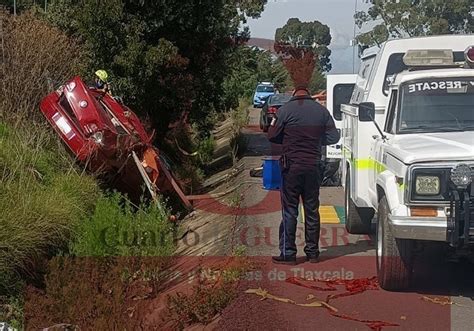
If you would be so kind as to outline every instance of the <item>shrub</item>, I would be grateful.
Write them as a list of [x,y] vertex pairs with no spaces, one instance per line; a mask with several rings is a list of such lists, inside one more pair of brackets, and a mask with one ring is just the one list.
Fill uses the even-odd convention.
[[95,201],[99,195],[99,189],[93,178],[79,174],[70,162],[58,151],[44,148],[50,143],[51,136],[34,128],[27,133],[18,128],[11,128],[3,123],[0,138],[0,208],[1,212],[0,217],[0,274],[3,278],[0,284],[0,293],[13,290],[18,281],[24,274],[34,278],[36,269],[43,259],[62,249],[67,248],[67,244],[79,222],[92,212]]
[[0,208],[2,212],[0,216],[0,273],[3,278],[0,283],[0,293],[17,289],[17,282],[25,275],[32,277],[36,275],[36,266],[46,257],[65,247],[79,221],[92,211],[99,192],[96,182],[92,178],[79,173],[68,157],[57,138],[45,124],[38,107],[41,98],[49,92],[48,80],[60,83],[78,72],[84,55],[76,43],[59,30],[50,26],[30,12],[17,16],[13,16],[5,12],[0,12],[0,19],[2,23],[2,57],[0,99]]
[[[230,304],[235,299],[238,294],[237,285],[247,272],[253,268],[251,262],[246,258],[238,255],[244,254],[241,247],[237,250],[233,252],[233,256],[226,259],[224,264],[218,267],[218,273],[215,279],[206,277],[206,272],[203,270],[199,270],[197,276],[197,282],[190,292],[186,293],[179,292],[174,295],[168,296],[167,301],[167,317],[164,319],[172,323],[173,328],[181,330],[189,326],[197,323],[208,324]],[[213,273],[212,269],[207,272]]]
[[20,296],[25,284],[30,281],[41,282],[41,277],[47,258],[66,250],[79,222],[93,212],[95,202],[100,194],[98,186],[94,179],[81,173],[73,163],[50,127],[46,125],[37,105],[56,83],[62,82],[80,72],[84,54],[76,43],[59,30],[52,27],[31,13],[14,16],[0,11],[2,33],[0,79],[0,284],[0,320],[7,321],[20,328],[22,321]]
[[72,324],[87,329],[134,329],[139,328],[142,316],[134,310],[157,296],[168,279],[165,271],[170,265],[174,248],[174,227],[169,221],[169,215],[162,203],[149,206],[132,206],[130,202],[117,192],[99,197],[92,215],[78,224],[76,237],[69,250],[75,256],[62,256],[53,258],[49,263],[44,288],[39,290],[29,286],[26,292],[25,307],[25,328],[30,329],[44,328],[59,322]]
[[135,310],[158,295],[167,279],[165,270],[171,265],[174,248],[174,228],[168,220],[170,216],[161,203],[148,206],[132,206],[130,202],[118,193],[99,197],[93,215],[82,221],[77,228],[77,235],[71,246],[70,251],[74,256],[55,257],[49,262],[45,282],[44,291],[29,287],[26,293],[25,306],[25,327],[29,329],[43,328],[59,322],[76,325],[81,328],[102,330],[107,329],[138,329],[142,318]]
[[166,208],[161,204],[142,205],[137,208],[119,194],[115,193],[109,196],[102,196],[97,202],[95,210],[92,216],[80,224],[77,230],[78,234],[76,241],[72,244],[71,251],[74,255],[83,257],[88,256],[104,257],[111,256],[171,256],[174,249],[174,226],[169,220],[169,214]]
[[201,163],[205,165],[212,161],[212,159],[216,143],[213,137],[209,135],[209,137],[202,139],[199,143],[198,148],[198,152],[200,159]]
[[74,257],[55,257],[50,261],[48,273],[45,280],[45,287],[44,291],[29,287],[26,293],[24,312],[25,318],[25,330],[38,330],[59,323],[65,323],[75,325],[80,329],[91,330],[129,330],[142,329],[141,321],[147,316],[145,307],[150,304],[150,300],[156,297],[166,280],[165,275],[162,271],[169,265],[167,258],[152,258],[88,257],[82,258]]
[[22,328],[24,318],[23,317],[23,304],[24,306],[23,298],[16,297],[0,296],[0,321],[8,321],[8,324],[13,328],[17,330],[21,330]]
[[0,118],[14,120],[37,118],[40,114],[37,108],[39,101],[49,92],[48,80],[54,84],[61,83],[75,75],[81,73],[83,61],[85,57],[84,53],[78,44],[59,30],[49,25],[44,21],[29,12],[18,16],[13,16],[4,12],[0,12],[0,18],[3,30],[3,65],[0,74],[1,87],[0,92]]
[[196,286],[193,290],[192,294],[188,295],[182,293],[178,293],[168,299],[167,306],[170,312],[170,317],[176,329],[182,330],[186,327],[197,323],[208,324],[213,320],[216,315],[223,311],[236,296],[237,292],[234,284],[227,282],[220,286]]

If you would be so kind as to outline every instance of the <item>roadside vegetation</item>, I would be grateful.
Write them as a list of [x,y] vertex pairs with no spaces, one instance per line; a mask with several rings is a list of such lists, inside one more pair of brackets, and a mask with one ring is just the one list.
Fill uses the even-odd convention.
[[45,267],[46,258],[67,250],[68,243],[72,238],[76,228],[82,220],[94,210],[95,199],[99,196],[99,188],[94,179],[82,174],[65,159],[60,149],[47,146],[54,146],[53,137],[42,128],[31,127],[26,132],[20,125],[8,126],[3,123],[0,138],[0,224],[0,305],[0,320],[18,319],[20,305],[17,304],[23,300],[21,296],[25,283],[41,283],[41,274]]
[[442,0],[424,1],[416,1],[402,0],[397,2],[381,1],[373,1],[371,7],[366,11],[360,11],[355,14],[355,22],[359,28],[366,27],[370,27],[369,31],[361,34],[357,37],[357,41],[362,48],[379,45],[390,38],[399,38],[434,35],[457,34],[468,34],[474,32],[474,27],[473,4],[472,0],[462,0],[446,2]]
[[[149,206],[133,206],[122,196],[102,191],[97,179],[78,167],[42,117],[38,109],[39,100],[47,93],[51,82],[61,82],[83,71],[83,55],[77,42],[32,13],[25,13],[15,18],[4,11],[0,16],[2,24],[3,52],[0,98],[0,225],[0,321],[7,321],[17,328],[22,328],[24,295],[27,286],[44,287],[44,279],[59,277],[75,279],[74,271],[48,260],[54,256],[171,256],[174,248],[173,235],[174,225],[169,222],[169,213],[163,205]],[[121,234],[128,233],[133,244],[104,245],[97,236],[104,227]],[[147,235],[146,230],[161,240],[154,245],[150,242],[134,246],[133,241],[137,233]]]
[[94,212],[90,218],[84,220],[78,225],[76,239],[72,244],[70,251],[74,255],[79,257],[150,256],[172,256],[174,248],[174,225],[169,221],[170,213],[163,204],[142,205],[138,207],[132,205],[129,201],[119,194],[115,193],[106,196],[102,196],[97,200]]
[[[0,1],[7,9],[1,12],[0,129],[0,272],[0,321],[6,321],[16,328],[46,327],[59,321],[74,324],[70,316],[76,316],[81,325],[93,325],[100,329],[108,328],[112,325],[133,329],[134,325],[125,324],[133,314],[126,303],[135,302],[136,298],[152,298],[158,294],[162,285],[161,271],[170,265],[174,249],[176,225],[170,221],[170,212],[164,201],[156,205],[132,205],[124,196],[108,191],[96,177],[78,166],[39,112],[38,101],[59,84],[76,75],[92,80],[91,74],[98,68],[105,68],[112,77],[112,87],[157,132],[156,144],[170,156],[183,172],[183,177],[192,179],[191,187],[198,185],[203,178],[203,169],[210,160],[215,144],[209,132],[220,119],[227,116],[235,116],[241,126],[246,120],[246,103],[242,100],[249,97],[258,79],[252,75],[244,92],[226,89],[232,70],[242,70],[240,66],[229,66],[235,53],[242,51],[247,32],[238,33],[238,26],[241,19],[239,10],[256,17],[264,6],[258,1],[230,1],[220,5],[210,4],[206,15],[194,21],[194,5],[171,1],[164,6],[177,13],[158,12],[164,5],[133,5],[115,1],[106,5],[95,1],[76,2],[64,0],[50,2],[47,12],[27,1],[17,8],[18,16],[12,16],[10,2]],[[231,110],[239,108],[238,115],[231,115]],[[199,21],[207,16],[211,21]],[[97,303],[91,306],[91,297]]]
[[[76,167],[54,135],[41,121],[36,107],[40,98],[48,89],[45,73],[52,72],[55,79],[64,79],[80,69],[73,56],[78,49],[77,45],[58,30],[37,19],[32,14],[26,14],[14,20],[9,14],[2,12],[0,16],[2,27],[3,56],[0,98],[0,212],[0,320],[18,320],[18,302],[23,301],[20,295],[25,282],[38,282],[47,257],[66,249],[76,227],[82,218],[93,212],[95,200],[100,193],[97,183],[92,177],[85,175]],[[77,52],[77,57],[81,58],[81,53]]]
[[241,247],[236,247],[232,256],[227,259],[223,265],[213,269],[207,270],[198,270],[197,275],[197,281],[189,293],[177,293],[167,298],[167,320],[174,329],[182,330],[187,327],[196,324],[206,325],[212,322],[238,295],[238,285],[240,280],[254,267],[249,259],[245,255],[245,250]]

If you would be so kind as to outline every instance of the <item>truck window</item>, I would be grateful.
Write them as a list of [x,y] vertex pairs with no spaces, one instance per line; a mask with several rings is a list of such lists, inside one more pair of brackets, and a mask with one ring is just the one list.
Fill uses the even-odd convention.
[[[389,82],[387,81],[388,77],[399,73],[408,69],[408,67],[404,64],[403,59],[405,53],[395,53],[390,55],[388,62],[386,71],[384,79],[383,90],[383,94],[388,97],[389,86]],[[465,62],[464,56],[464,52],[453,52],[454,60],[456,62]]]
[[440,79],[428,78],[407,83],[402,86],[399,110],[397,115],[398,119],[398,133],[442,132],[457,131],[474,131],[474,115],[472,111],[474,108],[474,87],[472,83],[472,78],[451,78]]
[[355,88],[353,95],[353,100],[352,98],[353,103],[357,103],[361,102],[365,91],[367,89],[367,85],[369,81],[369,78],[375,66],[374,65],[376,59],[376,55],[372,55],[363,59],[360,67]]
[[393,128],[394,120],[396,115],[396,111],[398,95],[398,91],[394,90],[392,93],[390,100],[389,105],[386,124],[385,125],[385,132],[394,134],[394,126]]
[[350,103],[355,84],[338,84],[334,86],[333,93],[333,115],[334,119],[339,121],[343,119],[342,118],[341,105]]

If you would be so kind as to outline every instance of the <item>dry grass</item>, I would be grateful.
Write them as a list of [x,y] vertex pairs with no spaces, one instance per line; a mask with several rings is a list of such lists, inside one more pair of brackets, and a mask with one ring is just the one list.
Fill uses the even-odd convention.
[[0,95],[0,120],[21,120],[39,117],[38,104],[42,97],[46,95],[50,88],[48,81],[55,85],[81,72],[84,55],[79,45],[57,29],[51,26],[31,13],[23,14],[15,17],[5,12],[0,12],[0,22],[1,27],[0,34],[0,52],[2,67],[0,71],[0,80],[1,84]]
[[186,293],[179,292],[172,296],[168,296],[167,305],[167,317],[164,319],[171,324],[173,329],[182,330],[197,323],[206,325],[212,322],[238,295],[238,283],[253,266],[250,260],[243,256],[245,253],[240,246],[234,251],[233,256],[229,257],[225,261],[224,265],[219,266],[216,271],[218,275],[215,279],[213,277],[207,278],[206,273],[202,270],[198,270],[196,278],[197,282],[190,292]]

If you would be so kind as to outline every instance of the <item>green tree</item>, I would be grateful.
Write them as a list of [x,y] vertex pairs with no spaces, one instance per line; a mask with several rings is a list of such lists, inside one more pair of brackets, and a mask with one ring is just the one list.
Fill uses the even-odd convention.
[[159,135],[167,132],[169,124],[183,118],[183,114],[204,133],[209,131],[213,123],[209,115],[225,109],[228,102],[224,84],[225,78],[230,74],[229,61],[240,46],[249,36],[248,30],[240,28],[241,23],[248,17],[258,17],[267,0],[224,0],[180,1],[176,0],[136,1],[111,0],[106,2],[91,0],[74,1],[70,0],[56,0],[52,1],[46,16],[52,23],[82,40],[90,55],[90,72],[99,67],[110,71],[113,86],[133,108],[150,117]]
[[276,30],[275,39],[277,43],[289,44],[295,47],[304,47],[309,48],[319,57],[319,68],[323,71],[330,71],[331,69],[330,58],[331,52],[328,47],[331,42],[331,36],[329,27],[318,21],[308,22],[302,22],[297,18],[291,18],[283,27]]
[[232,97],[228,98],[233,102],[232,106],[235,106],[239,98],[243,97],[248,98],[252,97],[258,82],[265,81],[271,81],[282,91],[286,90],[290,84],[290,80],[288,72],[283,64],[281,60],[277,59],[269,52],[246,46],[241,46],[234,54],[229,64],[231,69],[231,73],[225,81],[226,92]]
[[474,32],[474,4],[473,0],[454,0],[450,1],[442,0],[401,0],[395,1],[371,0],[372,5],[367,12],[363,11],[356,13],[355,18],[356,23],[360,28],[367,23],[372,22],[378,22],[371,31],[361,34],[358,38],[359,43],[366,46],[377,45],[392,37],[396,38],[407,37],[456,33],[470,33]]
[[318,70],[314,70],[314,71],[309,84],[309,90],[315,93],[326,89],[326,76]]
[[[155,130],[157,145],[179,164],[195,171],[202,161],[180,152],[176,140],[190,152],[199,149],[200,143],[208,139],[217,118],[216,113],[225,111],[236,105],[239,95],[228,89],[227,78],[233,73],[231,63],[242,45],[249,37],[249,30],[241,27],[248,17],[257,18],[268,0],[205,0],[193,1],[171,0],[110,0],[106,1],[88,0],[49,0],[46,13],[38,1],[26,0],[20,12],[34,7],[35,13],[79,41],[86,55],[85,72],[90,73],[84,79],[91,80],[96,69],[105,69],[109,74],[114,95],[121,95],[129,106],[148,120]],[[11,10],[12,0],[0,0],[7,8]]]

